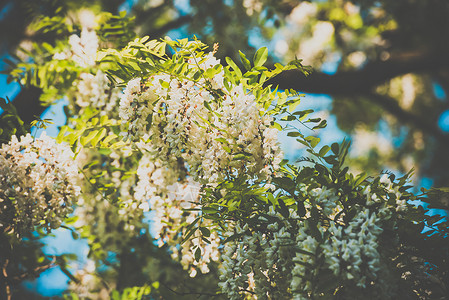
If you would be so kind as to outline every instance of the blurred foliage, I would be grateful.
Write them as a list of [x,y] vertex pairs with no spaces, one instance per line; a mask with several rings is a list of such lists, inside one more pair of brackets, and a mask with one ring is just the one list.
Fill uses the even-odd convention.
[[7,99],[0,98],[0,108],[4,111],[0,116],[0,143],[4,143],[10,140],[12,135],[22,135],[27,133],[29,129],[28,124],[25,124],[18,115],[16,108],[7,97]]

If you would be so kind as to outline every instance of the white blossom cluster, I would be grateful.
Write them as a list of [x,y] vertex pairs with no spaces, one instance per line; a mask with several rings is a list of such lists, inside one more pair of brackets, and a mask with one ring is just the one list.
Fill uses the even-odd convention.
[[71,46],[72,58],[79,66],[85,68],[90,67],[95,65],[95,62],[97,51],[99,44],[98,37],[95,31],[83,28],[79,36],[74,34],[69,37],[69,45]]
[[[277,168],[282,158],[282,154],[277,143],[277,130],[270,127],[271,119],[267,116],[262,116],[253,95],[245,91],[242,85],[234,86],[229,92],[224,88],[222,71],[207,82],[214,90],[205,89],[206,80],[202,79],[198,82],[191,80],[180,80],[165,74],[154,75],[144,82],[141,78],[136,78],[128,82],[120,101],[119,115],[121,119],[127,122],[124,129],[126,138],[133,140],[142,151],[149,154],[141,159],[137,173],[139,178],[134,197],[143,203],[145,199],[149,199],[149,206],[154,213],[152,226],[161,245],[166,244],[171,246],[173,257],[179,259],[185,268],[190,268],[190,275],[194,277],[198,269],[203,273],[209,272],[208,263],[219,260],[219,235],[213,231],[209,237],[210,244],[201,239],[201,232],[197,231],[191,238],[180,247],[176,247],[183,233],[182,228],[191,223],[200,215],[197,211],[184,211],[194,208],[199,199],[200,184],[214,184],[237,171],[248,173],[261,179],[269,178]],[[219,63],[210,52],[199,66],[205,70],[215,66]],[[201,259],[197,262],[194,257],[194,253],[197,248],[201,248]],[[209,227],[208,220],[204,220],[201,226]],[[190,63],[195,67],[195,59],[190,59]]]
[[357,287],[366,287],[367,279],[375,279],[377,273],[380,267],[380,256],[377,250],[378,244],[378,237],[383,230],[379,226],[381,221],[376,214],[368,209],[363,209],[351,220],[346,228],[336,226],[335,222],[331,222],[327,232],[331,234],[329,241],[321,246],[322,250],[330,269],[336,275],[343,275],[349,280],[355,279]]
[[3,144],[0,150],[0,230],[10,232],[20,236],[26,231],[33,230],[34,226],[41,226],[49,231],[59,227],[66,216],[72,212],[72,204],[75,197],[79,195],[80,189],[76,182],[78,175],[77,165],[73,159],[73,153],[67,145],[58,144],[44,133],[39,138],[35,139],[29,134],[19,139],[13,135],[9,144]]
[[[359,288],[364,288],[376,282],[384,286],[388,284],[381,278],[380,274],[388,274],[385,263],[383,262],[378,248],[380,236],[385,228],[389,228],[394,225],[388,223],[394,213],[406,208],[406,201],[401,199],[401,194],[385,173],[380,179],[381,186],[385,191],[386,195],[394,194],[397,202],[389,205],[389,199],[374,193],[368,184],[361,192],[362,202],[353,207],[355,215],[346,225],[343,221],[342,206],[338,201],[337,190],[324,187],[314,189],[309,192],[310,202],[317,207],[321,207],[323,214],[329,218],[326,224],[320,222],[317,227],[320,237],[319,241],[311,233],[308,222],[299,223],[299,228],[296,241],[302,251],[297,253],[294,261],[299,262],[293,270],[292,291],[297,293],[298,300],[310,294],[312,282],[303,274],[310,274],[306,263],[315,263],[314,257],[320,253],[324,256],[325,268],[329,269],[341,282],[346,281]],[[306,206],[306,210],[312,208]]]
[[[266,233],[250,230],[247,224],[242,227],[237,224],[233,230],[229,230],[226,234],[228,236],[235,234],[243,234],[241,238],[225,244],[222,256],[222,264],[220,267],[220,281],[219,285],[224,293],[231,299],[242,299],[243,292],[250,291],[255,299],[285,299],[291,296],[287,291],[292,280],[292,273],[294,265],[292,261],[294,254],[295,229],[278,213],[271,207],[268,215],[275,216],[278,221],[268,225]],[[296,211],[290,210],[291,218],[297,218]]]
[[[306,296],[312,289],[311,279],[313,278],[313,269],[315,262],[317,249],[319,245],[318,241],[312,236],[308,230],[308,223],[303,221],[298,223],[298,229],[295,240],[299,250],[293,260],[294,267],[292,273],[291,290],[295,300],[306,299],[310,299]],[[320,234],[323,228],[321,226]]]
[[106,75],[100,70],[94,76],[93,74],[84,72],[80,74],[79,79],[75,80],[73,84],[73,88],[69,90],[68,95],[73,98],[76,104],[82,109],[88,107],[94,108],[100,110],[100,115],[107,115],[116,114],[118,104],[122,93],[119,89],[108,86],[109,81]]
[[[173,258],[180,261],[184,268],[189,270],[190,276],[194,277],[199,269],[203,273],[209,273],[208,263],[219,260],[219,252],[220,238],[214,230],[208,238],[210,244],[201,239],[199,230],[187,241],[178,248],[180,242],[182,237],[185,233],[182,227],[192,223],[199,215],[199,211],[184,211],[187,209],[192,209],[196,207],[195,202],[198,202],[200,186],[188,178],[180,181],[180,171],[175,168],[167,168],[158,160],[154,161],[149,155],[145,155],[140,161],[138,171],[137,169],[138,180],[134,196],[136,200],[141,201],[140,207],[150,208],[154,214],[152,220],[152,230],[156,233],[155,238],[158,240],[159,246],[169,245]],[[202,254],[199,261],[195,261],[194,252],[198,246],[201,250]],[[201,226],[206,227],[213,225],[209,220],[204,220]],[[145,200],[149,199],[149,207]]]
[[330,216],[336,212],[338,204],[338,197],[336,193],[335,189],[329,189],[325,187],[312,189],[309,193],[311,204],[320,207],[325,216]]
[[74,100],[77,106],[81,107],[80,114],[87,107],[91,107],[100,110],[101,115],[111,114],[116,115],[118,104],[122,91],[117,88],[113,88],[108,85],[109,81],[105,73],[100,70],[96,71],[96,57],[99,46],[98,36],[96,34],[92,17],[90,11],[81,11],[79,15],[87,14],[89,20],[85,20],[85,24],[91,24],[88,26],[84,26],[79,36],[74,34],[69,37],[69,43],[70,49],[54,54],[53,59],[60,60],[71,60],[79,67],[83,69],[78,78],[73,82],[72,87],[66,93],[69,98]]
[[53,54],[53,59],[60,60],[64,60],[69,59],[73,60],[76,64],[82,68],[89,68],[95,65],[96,56],[99,45],[98,37],[95,31],[91,28],[83,27],[80,35],[74,34],[71,35],[68,42],[70,46],[70,51],[68,48],[64,51],[57,53]]
[[[128,84],[120,103],[120,117],[128,122],[125,129],[127,137],[135,141],[140,141],[140,146],[156,156],[162,161],[171,161],[173,157],[182,158],[189,167],[189,172],[194,180],[202,184],[214,184],[231,174],[242,171],[262,179],[269,178],[277,168],[283,156],[277,143],[277,130],[270,127],[271,117],[262,116],[253,95],[245,90],[242,85],[234,86],[228,92],[223,85],[223,72],[220,72],[208,82],[214,90],[204,88],[207,83],[204,78],[196,82],[192,80],[179,80],[169,75],[154,75],[146,82],[141,82],[140,78],[133,79]],[[201,68],[207,69],[220,63],[209,53],[205,62],[201,64]]]
[[[401,211],[405,211],[407,208],[407,202],[406,200],[401,198],[401,192],[399,192],[399,186],[394,186],[394,185],[390,178],[388,174],[383,174],[380,178],[380,182],[381,184],[388,192],[396,197],[395,201],[396,207],[396,211],[400,212]],[[373,194],[372,198],[376,197]]]
[[142,88],[141,78],[136,78],[129,81],[120,99],[119,106],[119,117],[127,123],[125,123],[127,127],[123,133],[128,139],[133,139],[133,137],[143,137],[148,138],[148,130],[147,126],[149,122],[148,118],[152,116],[154,107],[153,104],[157,98],[155,94],[145,88]]
[[[237,225],[225,235],[239,234],[243,236],[234,241],[226,243],[222,256],[220,283],[221,290],[231,299],[241,299],[244,291],[253,293],[255,299],[309,299],[312,294],[315,279],[322,272],[334,274],[336,283],[362,289],[371,286],[379,286],[379,294],[388,291],[388,283],[382,278],[390,274],[386,262],[382,257],[379,246],[385,228],[393,229],[392,217],[402,206],[401,194],[386,175],[381,176],[380,187],[384,192],[373,193],[369,184],[360,191],[360,203],[353,206],[354,215],[348,222],[344,222],[345,213],[336,189],[323,186],[308,190],[304,188],[299,190],[306,193],[305,202],[306,214],[301,218],[291,208],[288,220],[270,207],[269,215],[277,218],[278,221],[268,223],[266,231],[250,230],[247,223],[243,228]],[[322,218],[318,219],[311,214],[311,209],[317,209]],[[397,200],[392,204],[387,197],[391,197],[394,193]]]
[[146,227],[142,222],[144,217],[142,209],[132,205],[128,205],[125,199],[125,203],[119,206],[112,204],[100,195],[91,195],[90,199],[80,199],[79,206],[76,207],[75,212],[77,219],[75,226],[81,233],[85,232],[84,226],[88,226],[90,234],[96,237],[98,242],[103,246],[107,246],[112,249],[120,249],[127,246],[127,241],[139,235],[141,229]]

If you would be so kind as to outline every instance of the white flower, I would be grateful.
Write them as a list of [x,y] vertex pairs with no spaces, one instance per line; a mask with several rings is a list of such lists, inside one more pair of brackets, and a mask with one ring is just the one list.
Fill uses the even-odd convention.
[[80,36],[74,34],[69,37],[69,43],[73,54],[72,59],[80,66],[85,68],[96,65],[95,64],[96,55],[98,47],[98,38],[95,32],[83,27]]
[[121,94],[121,91],[117,88],[112,88],[108,86],[109,81],[106,75],[102,71],[98,71],[95,75],[88,73],[81,73],[78,80],[74,81],[72,89],[67,93],[75,100],[76,104],[82,108],[89,107],[99,109],[101,115],[112,114],[117,110],[118,101]]

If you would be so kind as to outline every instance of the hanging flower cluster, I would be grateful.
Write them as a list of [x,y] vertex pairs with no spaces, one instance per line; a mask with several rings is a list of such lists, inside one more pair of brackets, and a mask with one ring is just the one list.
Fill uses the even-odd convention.
[[54,54],[52,59],[59,60],[63,60],[70,59],[74,61],[76,65],[82,68],[89,68],[95,65],[95,61],[99,44],[98,36],[95,31],[90,28],[84,27],[79,35],[73,33],[69,38],[68,43],[71,48]]
[[[138,78],[129,81],[120,102],[120,117],[127,121],[124,134],[127,138],[135,141],[145,150],[153,154],[170,166],[175,158],[182,158],[189,167],[189,173],[194,180],[202,184],[214,184],[237,172],[249,174],[260,179],[268,179],[278,169],[282,156],[277,140],[277,129],[270,128],[271,117],[263,115],[255,100],[255,97],[240,84],[235,86],[229,91],[223,86],[223,70],[210,79],[188,80],[165,74],[152,75],[146,82]],[[195,58],[189,58],[190,67],[206,71],[216,67],[220,68],[219,62],[210,52],[203,63],[197,64]],[[211,89],[205,88],[209,84]]]
[[[368,185],[359,190],[359,204],[353,206],[350,212],[346,211],[343,203],[347,197],[336,189],[323,186],[308,190],[306,185],[300,184],[299,189],[304,193],[305,203],[305,213],[303,217],[299,216],[296,210],[290,209],[288,218],[270,207],[267,218],[263,217],[258,220],[267,223],[265,230],[255,229],[246,224],[242,227],[238,224],[226,233],[227,237],[233,235],[241,237],[226,244],[222,256],[220,283],[222,290],[231,299],[241,299],[242,295],[249,292],[260,298],[284,299],[288,298],[301,299],[308,299],[321,289],[317,285],[322,284],[318,281],[325,277],[331,282],[326,288],[330,290],[343,286],[356,289],[374,288],[379,294],[379,298],[387,297],[392,283],[384,279],[393,272],[388,262],[389,258],[380,249],[381,244],[395,247],[396,237],[390,235],[396,225],[394,217],[398,209],[402,209],[404,198],[386,174],[379,178],[379,188],[374,193]],[[382,235],[386,229],[390,233]]]
[[[287,291],[292,278],[292,270],[294,266],[292,259],[294,256],[294,244],[295,230],[287,220],[282,220],[280,215],[271,207],[268,213],[272,220],[275,219],[279,221],[268,224],[265,232],[252,229],[246,223],[242,228],[238,223],[224,235],[229,236],[238,234],[241,238],[225,244],[222,259],[223,263],[220,267],[220,281],[219,285],[224,293],[231,299],[241,299],[243,295],[249,291],[259,299],[285,299],[291,296]],[[291,214],[291,218],[297,218],[296,214],[292,209]],[[265,217],[264,222],[268,221]]]
[[117,114],[117,106],[122,92],[117,88],[113,88],[109,86],[109,81],[104,73],[100,69],[95,75],[88,73],[81,73],[78,79],[74,81],[72,90],[71,88],[67,95],[73,99],[77,106],[79,106],[82,110],[87,107],[88,107],[100,110],[100,115],[109,115],[113,116]]
[[[87,165],[93,161],[97,161],[99,165],[106,166],[111,166],[110,169],[83,168],[83,175],[91,182],[83,188],[83,193],[79,198],[74,213],[76,220],[74,225],[83,236],[95,236],[95,241],[91,240],[88,242],[94,242],[101,245],[96,252],[101,254],[105,253],[111,249],[125,249],[129,246],[129,242],[148,230],[148,225],[143,221],[145,218],[144,213],[148,211],[148,203],[139,201],[133,197],[137,177],[126,172],[130,165],[127,161],[131,153],[128,149],[124,148],[112,151],[106,155],[101,155],[89,149],[84,149],[77,155],[77,161],[82,165]],[[98,186],[102,187],[107,186],[111,188],[107,191],[103,190],[99,191]],[[118,201],[114,203],[115,197],[120,197]]]
[[20,142],[15,135],[8,144],[4,144],[0,150],[0,227],[2,231],[12,232],[19,236],[24,232],[31,230],[36,226],[41,226],[49,231],[59,227],[65,218],[72,210],[73,201],[75,196],[79,195],[80,189],[76,182],[78,175],[78,169],[72,157],[73,153],[67,145],[57,144],[54,140],[43,133],[40,138],[35,139],[29,134],[21,137]]
[[[139,162],[139,167],[137,171],[138,180],[134,195],[135,199],[141,203],[139,206],[146,210],[150,208],[153,214],[151,226],[160,247],[167,244],[170,248],[173,259],[180,261],[184,268],[189,270],[190,276],[194,277],[197,273],[198,269],[203,273],[208,273],[209,269],[208,264],[213,261],[218,261],[220,253],[219,251],[220,239],[217,232],[212,232],[208,238],[210,243],[205,242],[198,234],[183,243],[181,243],[183,235],[185,234],[183,227],[194,222],[199,215],[199,211],[195,209],[199,200],[199,194],[200,188],[199,184],[187,178],[178,182],[177,178],[182,177],[182,170],[165,168],[161,162],[157,160],[153,161],[149,155],[145,155]],[[201,249],[202,253],[200,259],[195,259],[194,254],[197,248]],[[204,220],[202,226],[212,226],[211,220]],[[180,243],[182,247],[177,247]]]
[[96,55],[98,48],[98,38],[95,31],[83,28],[81,32],[80,36],[74,34],[69,37],[69,45],[71,46],[72,58],[79,66],[84,67],[89,67],[95,65],[95,61]]
[[[261,180],[270,180],[279,166],[282,156],[277,140],[277,130],[271,127],[272,118],[264,113],[257,103],[255,96],[240,83],[225,87],[224,72],[220,63],[211,52],[198,57],[192,54],[186,58],[187,68],[201,72],[209,72],[213,69],[213,76],[190,79],[164,73],[151,74],[146,81],[139,77],[129,80],[120,100],[119,115],[123,121],[122,134],[126,139],[134,142],[140,150],[146,153],[140,161],[137,173],[139,178],[133,197],[143,205],[148,198],[150,209],[154,212],[152,226],[160,245],[169,245],[174,258],[180,260],[185,269],[190,269],[190,275],[195,276],[198,270],[206,274],[209,270],[208,264],[219,259],[220,238],[217,232],[204,229],[213,226],[213,221],[202,218],[201,225],[202,231],[196,231],[185,243],[180,243],[186,233],[185,227],[201,217],[200,211],[195,211],[200,201],[199,191],[202,185],[214,186],[224,179],[242,174]],[[207,232],[206,240],[203,232]]]
[[80,113],[87,107],[98,109],[101,115],[108,115],[116,116],[118,102],[122,93],[121,89],[112,87],[105,73],[101,70],[97,70],[96,57],[99,46],[98,37],[93,27],[83,27],[79,36],[74,34],[69,37],[69,48],[54,54],[53,59],[58,60],[68,60],[73,62],[77,68],[82,70],[72,84],[72,87],[64,94],[75,104],[80,107]]

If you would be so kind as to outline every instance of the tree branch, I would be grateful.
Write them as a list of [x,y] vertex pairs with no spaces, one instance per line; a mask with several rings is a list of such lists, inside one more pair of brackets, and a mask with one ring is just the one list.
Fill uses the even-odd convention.
[[399,120],[410,125],[420,129],[425,132],[433,136],[446,146],[449,147],[449,135],[445,134],[437,125],[436,122],[430,122],[420,116],[407,111],[400,107],[396,100],[392,98],[387,96],[374,93],[367,93],[366,96],[374,103],[382,107],[386,111],[394,116]]
[[448,56],[437,53],[429,53],[409,54],[404,54],[400,57],[396,58],[392,58],[386,61],[378,61],[369,63],[362,69],[354,71],[342,71],[332,75],[327,74],[320,72],[316,72],[306,76],[299,71],[293,70],[284,72],[269,81],[267,84],[279,85],[280,89],[293,89],[307,93],[325,94],[337,96],[347,96],[352,97],[363,96],[367,97],[374,103],[380,106],[399,120],[409,124],[418,128],[440,140],[443,144],[449,147],[449,135],[442,132],[435,122],[431,122],[400,107],[396,100],[387,96],[381,95],[374,92],[375,87],[399,75],[410,73],[420,73],[425,72],[434,73],[441,70],[445,72],[449,70],[449,60]]
[[441,53],[430,52],[426,53],[416,53],[404,54],[399,57],[393,58],[386,61],[376,61],[369,63],[360,70],[348,71],[340,71],[333,75],[326,74],[321,72],[314,72],[308,76],[303,75],[301,72],[294,70],[284,72],[269,81],[268,84],[278,85],[282,89],[294,89],[301,92],[310,93],[338,95],[354,95],[364,93],[371,92],[373,88],[397,76],[410,73],[432,72],[443,69],[449,69],[449,56]]
[[218,293],[212,294],[214,293],[200,292],[194,292],[190,291],[186,292],[180,292],[175,290],[171,288],[167,285],[165,283],[161,282],[160,284],[166,288],[166,289],[175,294],[181,296],[193,295],[202,296],[217,297],[223,295],[223,293]]
[[5,291],[7,299],[10,300],[12,295],[11,294],[11,289],[10,285],[8,281],[8,277],[7,270],[6,271],[9,261],[9,259],[6,259],[4,264],[2,268],[2,274],[4,278],[5,283]]

